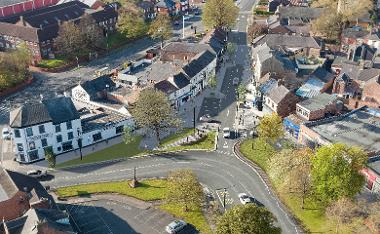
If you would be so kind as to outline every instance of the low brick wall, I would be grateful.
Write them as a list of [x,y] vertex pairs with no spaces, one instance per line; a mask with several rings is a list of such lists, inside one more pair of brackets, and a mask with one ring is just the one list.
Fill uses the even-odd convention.
[[17,85],[11,88],[7,89],[3,91],[0,91],[0,99],[4,98],[10,95],[23,89],[27,86],[31,84],[34,80],[34,78],[32,75],[30,78],[24,81],[24,82]]

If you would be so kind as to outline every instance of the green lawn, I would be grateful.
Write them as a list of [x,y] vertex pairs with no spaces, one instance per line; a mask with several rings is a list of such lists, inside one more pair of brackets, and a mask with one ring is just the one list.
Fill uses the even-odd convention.
[[215,146],[215,140],[216,132],[209,132],[205,138],[197,142],[192,144],[186,145],[177,146],[168,148],[166,151],[183,150],[195,150],[199,149],[208,150],[213,150]]
[[63,59],[44,59],[40,61],[37,66],[43,68],[56,68],[64,65],[67,64],[67,60]]
[[[116,193],[133,197],[142,200],[147,201],[164,200],[167,195],[168,182],[164,179],[149,179],[140,182],[140,186],[136,188],[131,188],[128,184],[129,181],[107,182],[103,183],[86,184],[60,188],[55,191],[61,197],[86,196],[96,193]],[[191,207],[188,212],[184,212],[180,205],[173,203],[164,203],[158,207],[171,214],[177,218],[182,219],[194,226],[203,233],[212,233],[210,228],[202,212],[201,207]]]
[[271,156],[272,155],[276,152],[274,148],[270,145],[268,144],[263,144],[260,140],[256,139],[251,139],[245,140],[241,145],[240,151],[241,149],[241,151],[245,156],[246,157],[251,160],[257,164],[262,168],[266,170],[268,166],[268,161]]
[[146,201],[159,200],[166,198],[167,180],[149,179],[140,182],[140,186],[136,188],[131,188],[128,184],[129,181],[109,182],[101,183],[87,184],[72,186],[68,187],[58,188],[56,192],[61,197],[86,196],[95,193],[116,193],[129,196],[134,197],[138,199]]
[[79,158],[68,161],[62,163],[57,165],[57,168],[61,168],[76,165],[96,162],[114,159],[129,157],[134,156],[142,152],[144,151],[140,149],[139,150],[139,146],[141,139],[142,141],[142,136],[136,136],[134,140],[128,144],[123,143],[123,142],[112,146],[107,148],[90,154],[82,158],[84,159],[82,160]]
[[204,216],[200,207],[191,207],[189,211],[185,212],[183,210],[182,206],[174,203],[167,203],[159,206],[160,209],[164,210],[178,218],[184,220],[188,223],[190,223],[196,227],[200,232],[201,233],[212,233],[212,232]]
[[182,130],[170,135],[167,137],[161,140],[161,141],[160,145],[163,146],[168,145],[186,137],[194,133],[194,129],[192,128],[184,128]]

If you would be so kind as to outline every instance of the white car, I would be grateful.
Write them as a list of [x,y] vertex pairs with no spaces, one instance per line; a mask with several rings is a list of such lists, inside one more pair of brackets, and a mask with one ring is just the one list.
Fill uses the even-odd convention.
[[230,130],[227,126],[226,128],[223,128],[223,137],[225,138],[229,138],[230,136]]
[[174,220],[174,221],[167,225],[165,229],[166,232],[172,234],[177,233],[186,227],[187,223],[185,221],[181,220]]
[[31,170],[26,173],[27,175],[32,177],[35,178],[41,178],[47,176],[47,171],[45,170],[46,171],[36,170]]
[[4,139],[10,139],[10,132],[8,128],[3,128],[2,131],[2,139],[6,140]]
[[239,199],[242,204],[247,204],[252,203],[258,206],[263,206],[263,204],[258,201],[258,200],[253,197],[249,196],[245,193],[242,193],[238,194]]
[[239,84],[239,78],[237,77],[236,76],[233,80],[233,85],[236,86]]

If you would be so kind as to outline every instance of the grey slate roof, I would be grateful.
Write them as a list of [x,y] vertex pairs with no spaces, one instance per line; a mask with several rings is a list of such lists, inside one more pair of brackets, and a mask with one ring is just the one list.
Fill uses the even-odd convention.
[[345,63],[342,66],[342,70],[337,78],[341,79],[345,79],[349,78],[355,80],[363,81],[365,82],[375,77],[376,77],[380,76],[380,69],[376,68],[371,68],[363,69],[361,66],[353,64]]
[[173,76],[173,81],[176,86],[180,89],[184,88],[185,87],[190,84],[189,78],[183,73],[181,72]]
[[334,79],[335,75],[329,72],[325,69],[321,67],[318,67],[310,76],[318,79],[325,83],[327,83]]
[[279,10],[280,19],[282,20],[291,19],[300,19],[304,22],[311,22],[309,21],[317,18],[322,14],[324,9],[322,8],[299,7],[294,6],[292,7],[280,7]]
[[85,81],[86,82],[81,83],[82,88],[92,97],[95,97],[98,92],[104,91],[107,87],[108,84],[108,89],[113,89],[116,85],[108,75],[104,75],[106,76],[101,76],[94,79]]
[[284,86],[282,85],[279,86],[274,88],[269,91],[268,96],[272,101],[278,104],[282,100],[283,100],[290,91]]
[[167,94],[173,93],[174,92],[178,90],[179,89],[175,87],[172,83],[167,80],[163,80],[159,82],[154,85],[154,88]]
[[211,46],[207,44],[192,43],[182,42],[173,42],[169,44],[162,49],[162,53],[168,52],[185,53],[198,53],[202,52],[206,50],[212,50]]
[[156,7],[163,8],[171,8],[175,6],[175,3],[171,0],[160,0],[159,2],[155,4]]
[[216,59],[216,55],[210,51],[208,50],[196,57],[188,64],[183,67],[183,69],[187,75],[191,78],[198,74],[198,73],[206,67],[215,59]]
[[265,43],[271,48],[276,48],[284,46],[284,47],[297,48],[315,48],[319,49],[321,47],[313,37],[308,37],[296,35],[274,34],[268,34],[261,37],[254,41],[254,46],[261,45]]
[[42,103],[32,104],[27,104],[14,110],[10,114],[10,126],[13,128],[22,128],[30,126],[44,123],[52,121],[54,125],[55,124],[65,122],[76,119],[79,119],[79,114],[76,109],[70,98],[66,97],[60,97],[56,98],[44,100],[43,99]]
[[354,39],[366,37],[368,34],[369,36],[369,31],[364,31],[356,29],[351,28],[348,28],[344,29],[342,33],[342,37],[350,38],[354,38]]
[[323,109],[328,105],[333,103],[333,102],[337,100],[337,97],[333,95],[325,94],[327,93],[323,93],[309,99],[303,101],[297,104],[307,109],[308,110],[313,111]]

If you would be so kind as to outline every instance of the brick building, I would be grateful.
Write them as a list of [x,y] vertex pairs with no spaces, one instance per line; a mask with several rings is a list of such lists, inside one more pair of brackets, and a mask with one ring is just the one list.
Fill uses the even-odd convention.
[[27,11],[34,10],[41,8],[46,7],[57,4],[60,0],[5,0],[7,1],[4,0],[0,1],[0,18],[3,17],[9,16]]
[[118,15],[116,9],[118,5],[112,4],[104,6],[104,8],[97,10],[90,9],[86,4],[76,1],[69,2],[23,13],[0,19],[0,50],[12,49],[16,48],[19,44],[24,43],[28,46],[32,53],[35,62],[47,57],[53,53],[53,40],[57,37],[60,24],[67,21],[73,21],[78,22],[84,15],[91,15],[97,24],[103,28],[105,33],[114,30]]
[[328,115],[333,115],[337,113],[338,112],[337,97],[335,96],[324,93],[296,104],[296,112],[298,116],[305,120],[310,121],[311,121],[323,118]]
[[264,95],[263,100],[263,111],[266,113],[270,113],[274,112],[278,114],[279,116],[284,117],[288,116],[291,113],[296,110],[296,104],[299,100],[297,96],[287,88],[285,86],[281,85],[277,87],[270,90],[268,94]]

